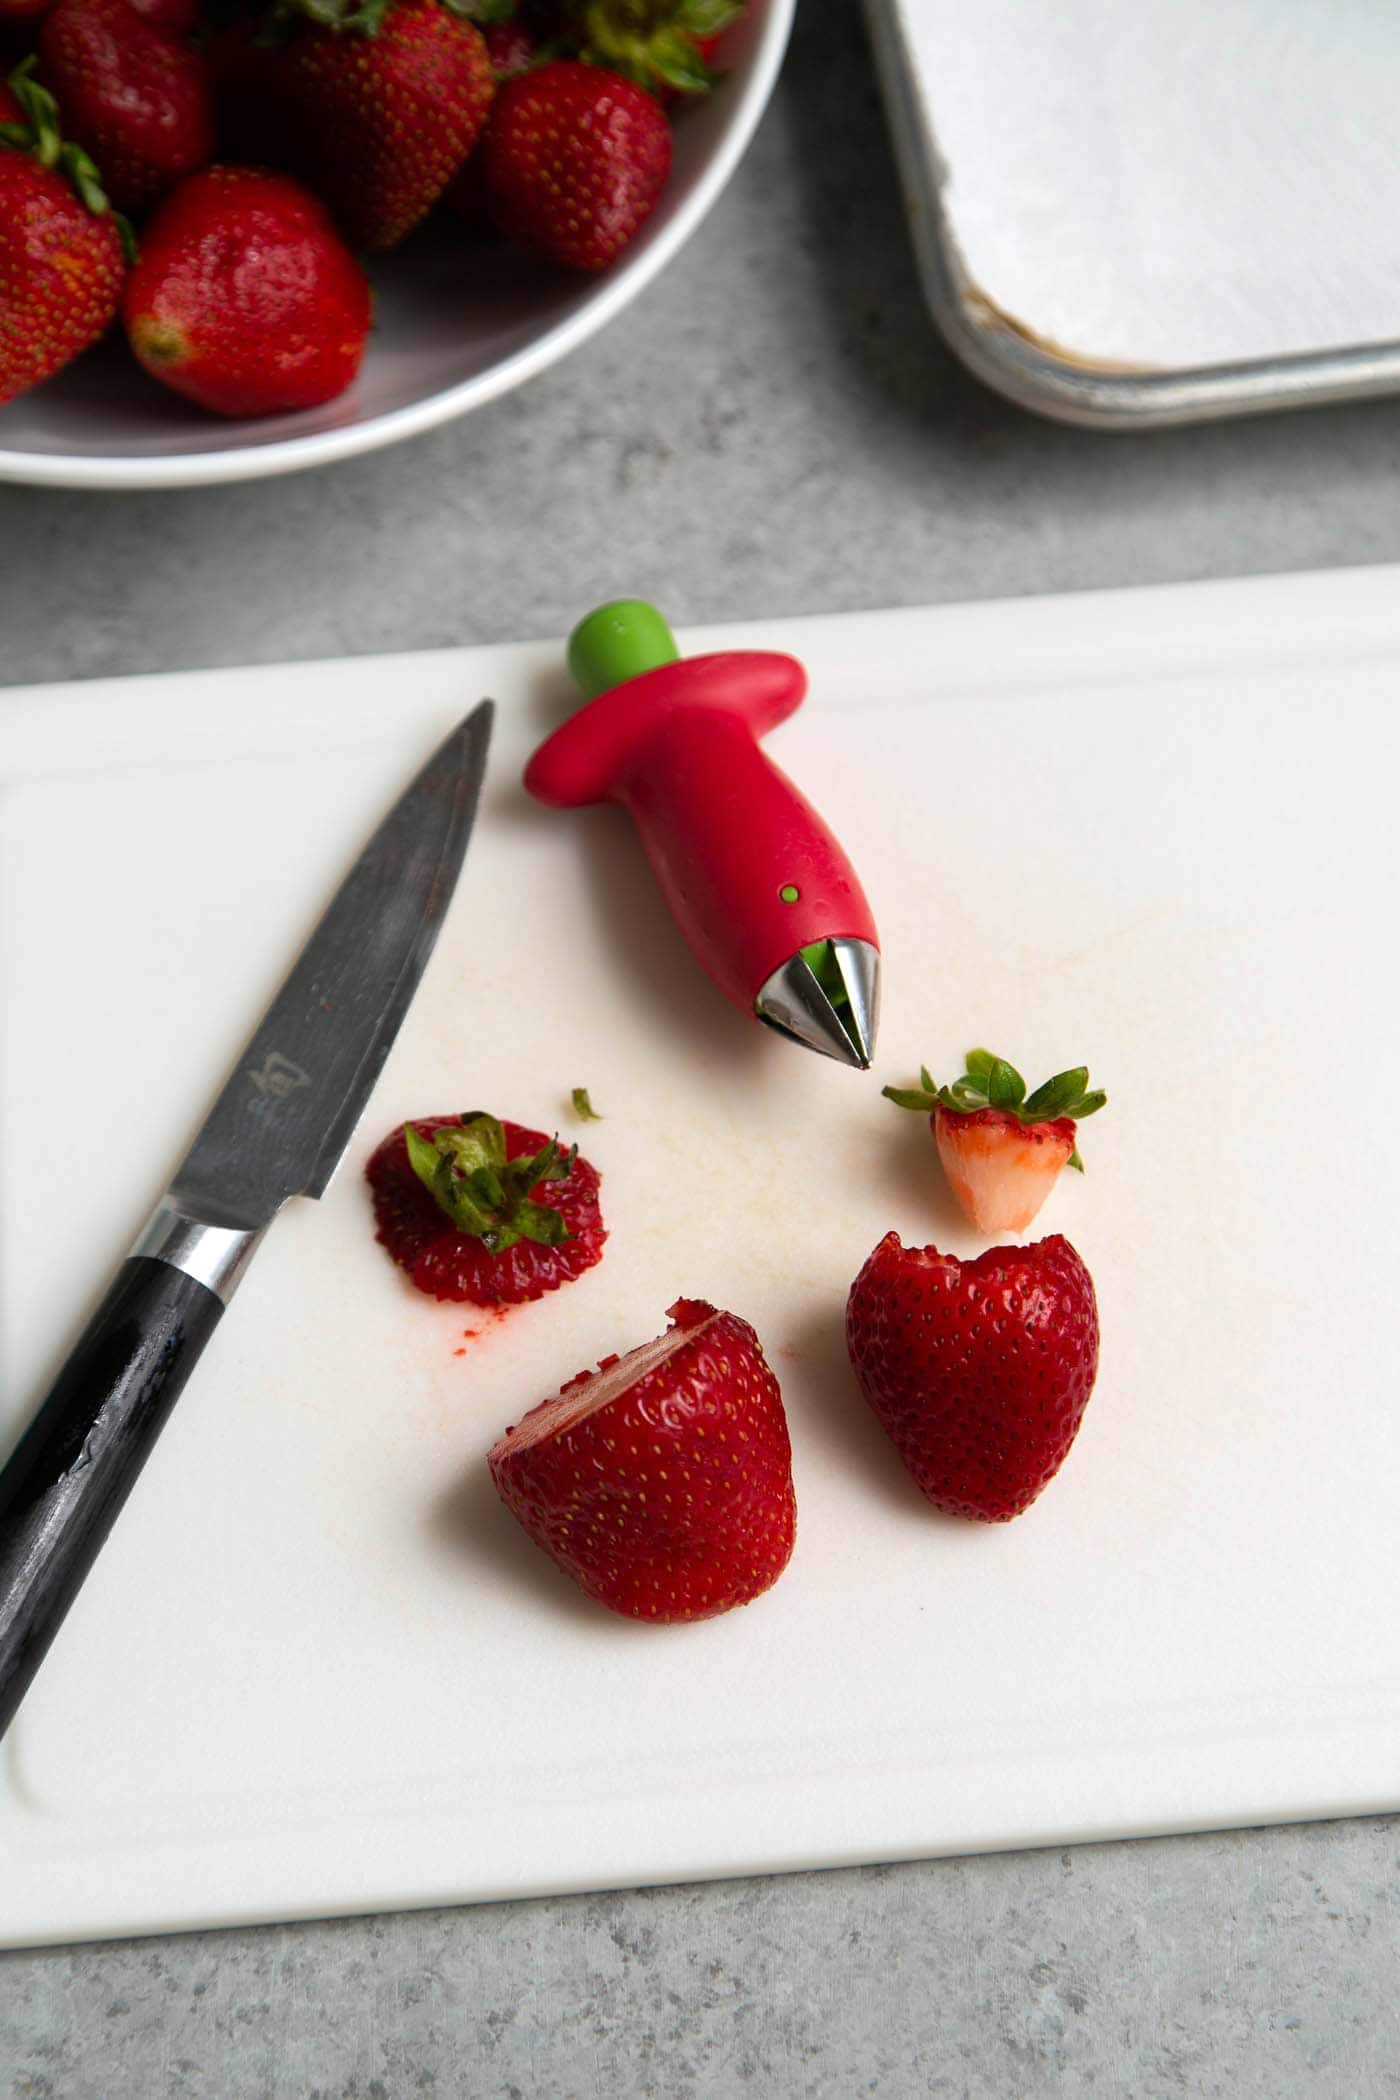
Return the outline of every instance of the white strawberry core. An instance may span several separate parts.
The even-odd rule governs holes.
[[[516,1427],[506,1432],[489,1455],[493,1459],[508,1452],[514,1454],[569,1431],[665,1363],[674,1352],[704,1331],[718,1313],[711,1313],[697,1323],[676,1325],[664,1334],[627,1352],[615,1363],[531,1411]]]
[[[947,1177],[960,1206],[980,1232],[992,1234],[1025,1231],[1032,1223],[1071,1152],[1073,1143],[1049,1125],[984,1124],[968,1118],[938,1115],[935,1127],[936,1146]]]

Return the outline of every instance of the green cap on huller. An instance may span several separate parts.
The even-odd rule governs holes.
[[[586,699],[590,701],[639,674],[678,660],[680,654],[668,623],[655,607],[638,599],[621,599],[604,604],[585,616],[573,630],[567,646],[568,669]]]

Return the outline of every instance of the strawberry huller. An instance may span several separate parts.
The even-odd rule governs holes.
[[[572,808],[611,800],[629,811],[674,919],[702,967],[731,1001],[783,1036],[859,1070],[871,1063],[878,1017],[879,941],[871,912],[853,868],[821,816],[761,748],[759,738],[797,710],[806,692],[806,672],[796,658],[774,651],[724,651],[682,659],[663,616],[641,600],[619,600],[600,607],[579,623],[568,644],[569,668],[587,703],[535,751],[523,776],[528,792],[551,807]]]

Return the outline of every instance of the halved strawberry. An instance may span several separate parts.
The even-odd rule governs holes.
[[[379,1239],[417,1288],[439,1299],[489,1306],[533,1301],[577,1277],[600,1260],[607,1235],[598,1202],[599,1176],[592,1164],[540,1133],[477,1111],[461,1115],[420,1118],[393,1131],[376,1150],[367,1166]]]
[[[580,1375],[508,1430],[488,1454],[489,1469],[501,1498],[534,1541],[589,1594],[611,1610],[638,1619],[670,1623],[713,1617],[754,1599],[778,1580],[794,1549],[795,1515],[789,1436],[778,1383],[750,1324],[703,1301],[678,1300],[668,1311],[673,1324],[665,1334]]]
[[[1089,1090],[1087,1066],[1060,1072],[1027,1097],[1024,1080],[1013,1066],[984,1049],[969,1051],[966,1072],[949,1086],[937,1087],[925,1066],[920,1089],[883,1088],[883,1095],[902,1107],[927,1113],[945,1175],[962,1209],[977,1229],[988,1234],[1025,1231],[1033,1221],[1063,1167],[1083,1168],[1076,1146],[1076,1124],[1106,1105],[1106,1094]]]
[[[1056,1235],[1023,1249],[996,1247],[967,1263],[930,1247],[906,1249],[893,1231],[877,1245],[851,1288],[847,1310],[848,1349],[861,1390],[926,1499],[949,1514],[990,1522],[1006,1521],[1024,1511],[1060,1469],[1078,1432],[1096,1378],[1099,1344],[1097,1304],[1090,1274],[1069,1241]]]

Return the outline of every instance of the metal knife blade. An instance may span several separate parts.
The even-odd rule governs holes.
[[[251,1231],[267,1224],[290,1196],[323,1194],[369,1097],[433,948],[459,872],[478,803],[494,711],[484,700],[441,745],[383,820],[357,860],[246,1047],[175,1177],[169,1197],[179,1210],[213,1224]]]

